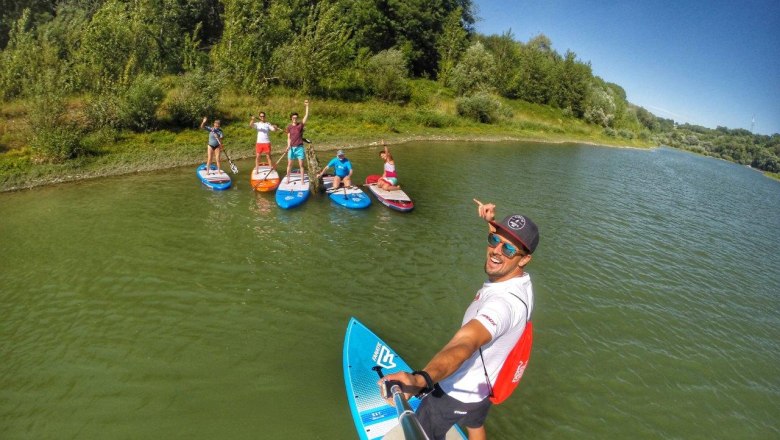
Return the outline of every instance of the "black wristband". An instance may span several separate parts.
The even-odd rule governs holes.
[[[434,382],[433,382],[431,377],[426,371],[422,370],[412,372],[413,375],[419,375],[423,377],[426,383],[426,389],[422,391],[424,392],[431,392],[434,388]]]

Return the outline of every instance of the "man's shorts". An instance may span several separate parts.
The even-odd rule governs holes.
[[[256,154],[261,154],[265,153],[266,154],[270,154],[271,144],[269,143],[256,143]]]
[[[288,159],[304,159],[304,149],[303,144],[300,145],[291,147],[288,153]]]
[[[464,403],[449,396],[437,386],[433,392],[423,398],[416,412],[419,420],[424,430],[432,440],[444,439],[448,430],[456,423],[469,428],[478,428],[484,425],[487,415],[492,404],[489,398],[477,403]]]

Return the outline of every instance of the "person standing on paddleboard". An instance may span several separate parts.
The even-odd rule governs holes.
[[[417,410],[418,419],[429,437],[434,440],[444,439],[447,431],[456,423],[467,428],[469,440],[486,440],[484,424],[492,403],[492,390],[490,382],[494,382],[505,361],[522,335],[534,304],[530,275],[524,271],[539,243],[538,227],[527,217],[520,214],[509,215],[500,222],[495,222],[495,205],[482,203],[475,199],[479,216],[489,222],[489,229],[485,267],[488,281],[484,283],[465,313],[461,327],[449,341],[422,370],[412,373],[400,372],[385,376],[378,384],[382,390],[384,381],[400,381],[404,386],[404,391],[413,394],[421,390],[427,392]]]
[[[220,127],[221,123],[220,120],[215,120],[212,126],[205,126],[208,119],[205,115],[199,127],[209,132],[209,138],[207,146],[207,150],[206,173],[210,175],[212,171],[210,167],[212,161],[212,157],[215,156],[217,168],[217,174],[221,173],[220,157],[220,153],[223,146],[222,140],[224,136]]]
[[[346,188],[352,186],[351,178],[353,171],[352,163],[347,159],[343,150],[338,150],[336,157],[331,160],[320,173],[318,173],[317,178],[321,178],[329,168],[334,168],[335,175],[333,179],[331,190],[334,190],[340,187],[342,182]]]
[[[260,111],[258,116],[259,121],[255,123],[255,117],[253,114],[249,123],[250,127],[257,130],[256,151],[256,172],[259,172],[260,160],[261,154],[265,154],[269,165],[273,164],[271,156],[271,143],[269,135],[271,131],[275,131],[279,129],[279,127],[266,121],[266,112]]]
[[[303,133],[309,114],[309,100],[304,100],[305,110],[305,114],[301,122],[298,120],[299,116],[296,111],[290,114],[291,122],[286,128],[287,138],[287,147],[288,159],[286,179],[289,184],[291,168],[293,159],[297,158],[301,175],[301,182],[303,182],[303,175],[304,171],[303,162],[304,156]]]

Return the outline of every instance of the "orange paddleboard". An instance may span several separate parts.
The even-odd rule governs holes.
[[[259,167],[255,167],[252,172],[251,179],[251,184],[254,189],[261,192],[270,192],[275,190],[279,186],[280,180],[279,175],[275,169],[267,163],[261,163]]]

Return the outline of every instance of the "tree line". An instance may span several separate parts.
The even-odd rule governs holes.
[[[33,0],[7,4],[0,19],[0,96],[6,101],[18,99],[29,103],[29,118],[34,134],[30,145],[46,160],[65,160],[83,153],[79,141],[83,132],[106,129],[144,131],[166,126],[191,127],[200,115],[212,112],[224,87],[253,96],[262,96],[282,87],[312,96],[349,101],[379,100],[404,105],[411,103],[415,78],[434,80],[454,93],[459,115],[487,123],[499,121],[510,113],[501,99],[515,99],[560,108],[566,114],[602,127],[607,135],[627,139],[638,138],[728,158],[777,173],[777,137],[759,138],[720,128],[711,135],[662,119],[628,102],[623,88],[593,75],[590,63],[581,61],[574,52],[558,53],[544,34],[525,42],[517,41],[510,31],[500,35],[482,35],[475,32],[476,13],[472,0]],[[79,118],[68,109],[67,99],[77,95],[85,104]]]

